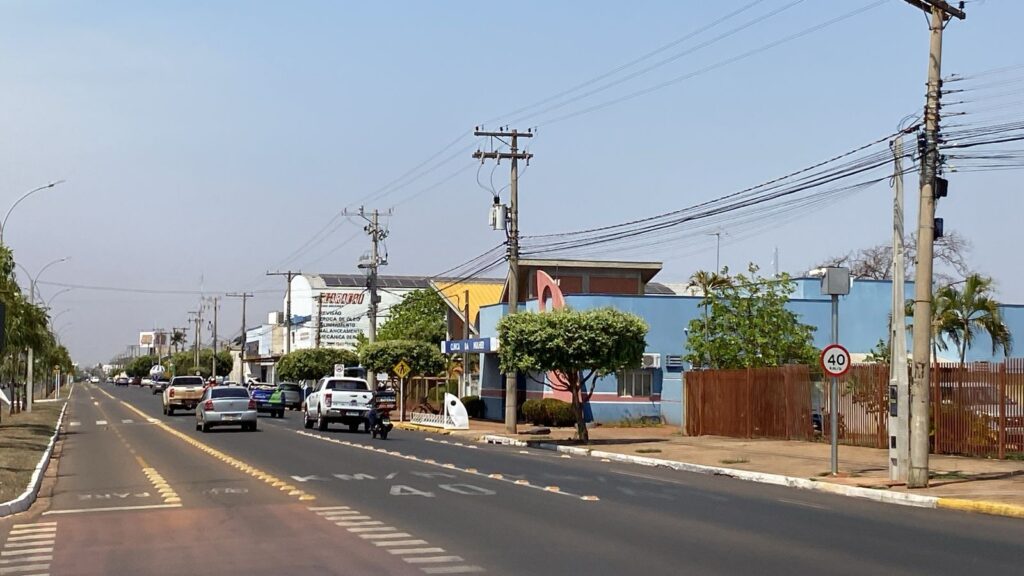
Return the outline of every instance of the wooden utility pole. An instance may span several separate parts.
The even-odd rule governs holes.
[[[267,272],[266,275],[271,276],[285,276],[287,281],[286,304],[286,316],[285,323],[286,327],[285,348],[285,355],[291,352],[291,336],[292,316],[291,312],[292,296],[291,288],[292,284],[292,280],[295,276],[303,274],[300,272],[294,272],[289,270],[284,272]]]
[[[364,229],[371,239],[371,253],[368,261],[363,261],[358,264],[359,268],[368,269],[367,284],[370,300],[367,313],[369,324],[368,340],[372,345],[376,340],[377,326],[380,298],[378,294],[378,273],[379,267],[387,264],[387,257],[381,258],[379,244],[388,236],[388,230],[380,226],[380,216],[389,216],[393,213],[391,209],[384,212],[377,210],[367,211],[361,206],[357,214],[367,222]],[[376,374],[372,372],[367,372],[367,379],[371,389],[376,389]],[[347,210],[343,214],[348,215]]]
[[[913,368],[911,392],[910,463],[907,484],[909,488],[926,488],[929,482],[929,418],[930,346],[932,314],[933,244],[935,237],[935,183],[939,161],[938,151],[941,85],[942,36],[947,21],[954,17],[964,19],[963,3],[956,9],[944,0],[905,0],[910,4],[930,14],[930,44],[926,104],[924,112],[925,128],[925,149],[921,160],[918,233],[913,323]]]
[[[508,303],[507,314],[514,314],[518,311],[519,257],[518,197],[518,160],[529,160],[533,157],[531,153],[519,152],[518,137],[528,138],[533,136],[532,131],[520,132],[516,130],[506,131],[483,131],[478,128],[473,134],[478,137],[485,137],[497,139],[509,147],[509,152],[489,151],[476,150],[472,157],[481,161],[492,159],[498,162],[504,159],[511,159],[510,201],[507,233],[508,243],[508,257],[509,265],[507,291],[508,295]],[[513,434],[517,433],[517,375],[514,371],[506,374],[505,421],[506,432]]]
[[[241,312],[241,331],[240,362],[239,383],[245,385],[245,351],[247,339],[246,318],[246,307],[247,299],[253,297],[253,293],[241,292],[235,292],[233,293],[227,293],[225,297],[240,298],[242,303]]]

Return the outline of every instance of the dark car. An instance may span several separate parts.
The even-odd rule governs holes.
[[[142,383],[142,378],[138,376],[137,376],[130,378],[130,385],[135,386],[137,386],[141,387]]]

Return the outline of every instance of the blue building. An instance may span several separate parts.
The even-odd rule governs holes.
[[[679,295],[649,280],[661,269],[658,263],[606,263],[551,261],[523,261],[520,291],[527,299],[519,310],[534,311],[539,310],[536,284],[539,273],[547,273],[562,290],[565,305],[576,310],[610,307],[640,316],[649,326],[644,366],[598,379],[590,405],[590,415],[597,423],[656,416],[673,425],[683,425],[684,361],[687,336],[685,329],[693,319],[703,317],[699,296]],[[840,297],[839,338],[856,360],[869,352],[880,339],[886,340],[892,293],[891,281],[854,280],[849,295]],[[805,323],[816,327],[813,344],[820,349],[830,342],[831,305],[829,296],[821,294],[819,278],[799,278],[788,305]],[[488,418],[500,419],[504,413],[504,377],[499,371],[497,354],[481,355],[481,395],[487,407]],[[519,375],[519,400],[558,396],[540,382],[544,375]],[[507,309],[506,303],[480,308],[479,332],[482,337],[497,337],[496,325]],[[1004,321],[1013,333],[1021,334],[1024,329],[1024,305],[1004,305]],[[984,336],[968,350],[968,361],[1000,360],[991,354],[991,342]],[[622,278],[594,283],[592,276],[597,273],[605,277],[617,271]],[[594,284],[619,293],[592,293]],[[913,294],[913,285],[907,282],[905,294]],[[951,349],[947,358],[952,361],[957,355]],[[623,278],[634,278],[638,284],[627,283]]]

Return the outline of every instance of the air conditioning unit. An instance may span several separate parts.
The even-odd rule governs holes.
[[[657,353],[644,353],[642,357],[641,368],[646,369],[656,369],[661,367],[661,354]]]

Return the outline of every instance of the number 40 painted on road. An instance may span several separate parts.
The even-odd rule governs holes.
[[[838,344],[831,344],[822,351],[820,359],[821,366],[825,372],[831,376],[840,377],[844,375],[849,371],[851,364],[850,353],[842,346]]]

